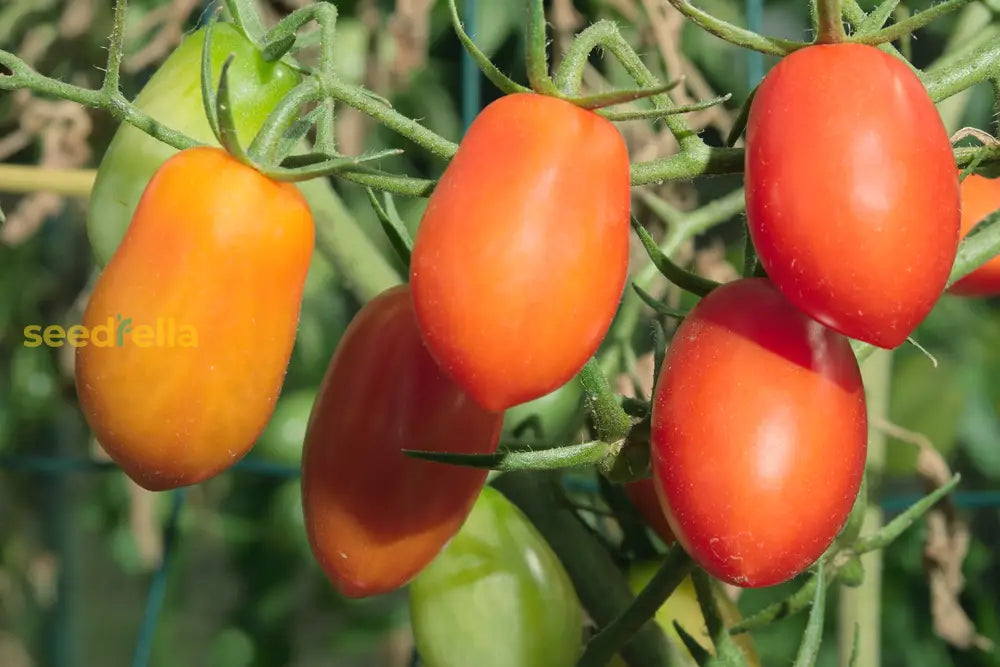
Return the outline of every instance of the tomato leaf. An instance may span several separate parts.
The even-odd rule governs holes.
[[[707,665],[712,656],[705,648],[680,625],[679,621],[675,619],[673,623],[674,628],[692,657],[699,666]]]
[[[632,225],[640,239],[650,259],[662,275],[680,288],[699,296],[704,296],[720,284],[689,272],[677,265],[661,251],[649,233],[636,219],[632,217]]]
[[[816,579],[817,583],[807,626],[793,667],[810,667],[815,664],[821,642],[824,622],[825,602],[825,582],[823,565],[821,561],[817,570]]]
[[[225,0],[226,7],[235,24],[245,36],[259,48],[262,43],[266,30],[253,0]]]
[[[767,606],[759,612],[747,617],[728,630],[733,635],[762,628],[776,621],[798,613],[806,609],[813,598],[817,582],[814,574],[798,589],[785,599]]]
[[[596,464],[615,454],[618,447],[602,441],[594,441],[586,443],[541,450],[507,450],[489,454],[467,454],[403,449],[402,453],[410,457],[433,462],[474,468],[506,471],[525,470],[547,470]]]
[[[405,224],[399,215],[392,197],[389,193],[385,193],[385,209],[379,202],[372,188],[366,188],[370,204],[375,212],[390,243],[408,271],[413,245],[413,240]]]
[[[521,92],[530,92],[530,89],[515,82],[500,71],[478,47],[468,34],[464,31],[456,5],[455,0],[448,0],[449,9],[451,14],[453,27],[458,38],[472,59],[477,65],[489,81],[506,94]]]
[[[725,145],[728,147],[733,147],[744,133],[747,123],[751,106],[755,95],[759,87],[759,85],[751,90],[747,98],[741,107],[732,127],[726,139]]]
[[[212,75],[212,50],[211,46],[214,27],[217,21],[217,16],[213,13],[206,24],[204,30],[204,39],[202,48],[201,67],[201,91],[205,114],[212,132],[217,140],[220,136],[217,111],[216,91]]]
[[[851,655],[848,663],[848,667],[856,667],[859,650],[859,638],[860,624],[855,622],[855,624],[853,635]]]
[[[647,292],[636,283],[631,284],[633,289],[644,303],[651,307],[657,314],[670,317],[677,318],[682,320],[688,313],[688,311],[671,307],[657,299]]]
[[[891,521],[874,534],[859,539],[855,545],[854,550],[859,554],[883,548],[892,542],[911,526],[915,521],[921,517],[941,499],[955,488],[961,479],[961,475],[956,473],[949,482],[934,490]]]
[[[1000,253],[1000,209],[987,216],[973,227],[972,231],[964,237],[958,248],[955,261],[948,282],[949,287]]]
[[[722,96],[685,105],[679,105],[664,109],[650,109],[614,112],[607,112],[602,115],[612,121],[623,121],[643,119],[657,119],[665,116],[698,111],[722,104],[732,98],[731,93]],[[645,89],[637,92],[648,93],[642,97],[663,92],[658,89]]]
[[[857,27],[856,34],[861,35],[870,33],[881,29],[889,18],[899,3],[899,0],[883,0],[875,9],[871,11]]]

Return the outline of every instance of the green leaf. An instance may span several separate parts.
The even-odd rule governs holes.
[[[211,131],[218,141],[222,144],[218,120],[216,93],[213,81],[212,70],[212,50],[211,46],[214,27],[217,21],[217,17],[214,13],[206,23],[201,58],[201,92],[205,112]]]
[[[809,618],[795,662],[793,667],[810,667],[815,664],[822,638],[824,621],[825,603],[825,584],[823,564],[821,560],[817,570],[816,577],[817,583]]]
[[[623,121],[643,119],[654,119],[661,118],[666,116],[703,110],[724,103],[732,97],[731,93],[715,98],[686,105],[679,105],[664,109],[651,109],[615,112],[605,112],[605,117],[612,121]]]
[[[963,239],[958,248],[955,261],[948,282],[950,286],[1000,253],[1000,209],[992,213],[976,224],[971,231]]]
[[[856,34],[861,35],[871,33],[881,29],[892,14],[900,0],[883,0],[875,9],[871,11],[857,27]]]
[[[475,468],[506,471],[523,470],[548,470],[595,464],[614,454],[619,447],[602,441],[594,441],[586,443],[548,449],[530,450],[511,450],[499,451],[493,454],[470,454],[413,450],[402,450],[404,454],[413,458],[444,464]]]
[[[409,268],[413,244],[413,240],[405,224],[399,215],[392,197],[389,193],[385,193],[385,208],[380,204],[372,188],[366,188],[369,201],[377,216],[384,232],[393,248],[407,269]]]
[[[530,92],[530,88],[518,84],[501,72],[478,47],[464,30],[458,12],[455,0],[448,0],[449,7],[455,32],[467,52],[489,81],[506,94],[521,92]]]
[[[681,319],[685,318],[689,314],[686,310],[671,307],[654,297],[644,290],[636,283],[631,284],[633,289],[643,302],[660,315]]]
[[[251,42],[260,47],[266,31],[255,4],[254,0],[225,0],[226,7],[233,21],[240,30]]]
[[[661,251],[649,233],[636,219],[632,217],[632,225],[640,239],[650,259],[662,275],[680,288],[699,296],[704,296],[720,284],[689,272],[683,269],[677,265]]]
[[[883,548],[892,542],[928,511],[942,498],[953,490],[961,479],[961,474],[955,474],[950,481],[930,493],[880,529],[877,533],[862,538],[855,544],[855,551],[860,554]]]
[[[750,110],[753,100],[759,87],[759,83],[750,93],[741,107],[732,127],[726,139],[725,145],[729,147],[733,147],[741,137],[746,128]]]
[[[856,667],[859,650],[859,646],[860,624],[856,623],[855,624],[853,635],[851,656],[848,663],[848,667]]]
[[[674,619],[673,623],[674,627],[691,656],[699,666],[707,665],[712,656],[706,649],[679,624],[678,620]]]

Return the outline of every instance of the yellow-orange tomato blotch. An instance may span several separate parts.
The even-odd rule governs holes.
[[[106,329],[107,344],[90,344],[76,348],[76,384],[83,412],[101,445],[134,481],[152,491],[194,484],[220,472],[239,460],[250,448],[268,420],[279,394],[295,337],[304,283],[313,248],[314,228],[309,207],[295,186],[276,182],[217,148],[197,147],[177,153],[158,170],[146,188],[124,240],[96,283],[81,324],[89,331]]]

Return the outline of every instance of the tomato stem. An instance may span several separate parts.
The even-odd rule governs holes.
[[[529,0],[529,13],[526,46],[526,66],[528,78],[531,87],[536,93],[548,95],[558,96],[559,92],[549,75],[548,67],[546,23],[543,0]]]
[[[472,39],[465,31],[461,22],[455,0],[447,0],[451,16],[453,28],[460,42],[489,81],[506,94],[510,94],[518,92],[530,92],[530,89],[515,82],[500,71],[478,47]]]
[[[835,44],[845,41],[847,37],[844,28],[841,0],[817,0],[816,5],[817,37],[816,44]]]

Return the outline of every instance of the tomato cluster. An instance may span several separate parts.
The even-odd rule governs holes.
[[[667,351],[650,408],[651,478],[628,483],[625,492],[665,543],[677,542],[712,575],[743,587],[777,584],[803,571],[829,547],[854,503],[866,465],[867,417],[860,370],[847,336],[889,348],[904,341],[944,290],[959,239],[959,193],[965,198],[962,232],[1000,203],[998,182],[971,177],[961,187],[945,130],[923,86],[903,64],[870,46],[839,44],[807,47],[783,59],[761,84],[749,113],[746,150],[747,220],[755,249],[769,278],[745,278],[711,290],[684,319]],[[629,248],[630,161],[623,137],[606,118],[563,99],[518,92],[492,103],[476,118],[432,194],[414,241],[409,284],[390,289],[363,306],[341,339],[311,409],[302,456],[302,512],[312,552],[337,590],[354,598],[395,590],[418,576],[414,609],[481,605],[468,589],[437,595],[456,563],[465,564],[460,545],[488,541],[497,525],[538,542],[527,559],[538,564],[555,558],[518,512],[483,490],[486,472],[413,459],[404,450],[490,455],[497,447],[508,408],[508,439],[535,447],[568,437],[580,427],[580,386],[569,383],[596,351],[615,316],[626,278]],[[84,326],[114,325],[115,345],[79,347],[76,374],[81,406],[99,442],[133,479],[150,490],[193,484],[226,469],[247,452],[269,421],[287,369],[313,245],[313,220],[300,192],[211,146],[167,156],[141,156],[151,175],[119,246],[119,222],[100,232],[100,196],[114,179],[100,175],[91,233],[99,253],[111,255],[84,314]],[[137,326],[165,320],[195,332],[195,345],[139,345]],[[955,293],[978,294],[1000,291],[1000,268],[993,262],[954,286]],[[555,663],[572,657],[580,623],[574,600],[564,616],[547,619],[566,642]],[[277,64],[260,70],[278,90],[287,84]],[[416,630],[430,647],[440,630],[425,623]],[[564,572],[561,580],[556,602],[573,597]],[[134,188],[124,188],[121,204],[130,207]],[[119,173],[118,146],[106,161]]]

